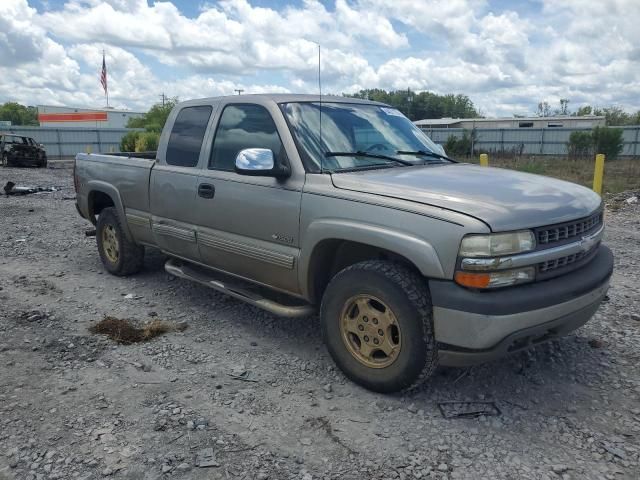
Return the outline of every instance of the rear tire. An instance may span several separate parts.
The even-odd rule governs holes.
[[[100,257],[105,268],[109,273],[119,276],[125,276],[137,273],[143,267],[144,253],[144,247],[132,242],[127,239],[118,216],[117,210],[113,207],[108,207],[101,211],[97,222],[96,235],[97,244]]]
[[[332,357],[338,366],[350,379],[368,389],[378,392],[386,393],[412,389],[431,375],[437,366],[437,347],[434,335],[431,303],[425,279],[405,266],[387,261],[365,261],[346,268],[337,274],[330,282],[323,296],[320,315],[323,338]]]
[[[47,168],[48,162],[47,156],[45,155],[43,155],[43,156],[40,163],[40,168]]]

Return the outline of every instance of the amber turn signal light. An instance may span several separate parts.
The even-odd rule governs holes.
[[[491,281],[491,275],[487,273],[471,273],[459,271],[455,273],[455,281],[460,285],[471,288],[487,288]]]

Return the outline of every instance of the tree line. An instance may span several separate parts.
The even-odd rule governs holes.
[[[15,102],[8,102],[0,105],[0,121],[10,121],[12,125],[33,126],[37,126],[39,125],[37,113],[37,108],[32,106],[25,106]]]
[[[462,94],[451,94],[439,95],[429,91],[416,92],[409,89],[387,91],[383,89],[365,89],[353,94],[342,94],[346,97],[372,100],[388,104],[396,108],[413,121],[425,119],[451,117],[452,118],[479,118],[480,114],[469,97]]]

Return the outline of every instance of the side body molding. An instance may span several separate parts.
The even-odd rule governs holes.
[[[308,279],[310,274],[309,267],[316,246],[326,240],[346,240],[382,248],[403,256],[412,262],[424,276],[432,278],[444,278],[445,276],[441,262],[433,246],[423,239],[407,233],[388,229],[384,227],[350,220],[325,218],[313,222],[309,225],[304,235],[300,255],[298,277],[304,298],[310,298],[309,285]]]
[[[125,212],[123,203],[120,195],[118,189],[114,186],[106,182],[98,180],[90,180],[87,185],[87,191],[91,192],[98,191],[109,195],[112,199],[118,212],[119,217],[122,223],[123,228],[128,240],[133,241],[133,237],[131,233]]]

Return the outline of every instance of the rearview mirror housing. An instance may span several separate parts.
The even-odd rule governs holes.
[[[273,153],[270,149],[258,148],[242,149],[237,155],[235,161],[235,172],[242,175],[257,176],[286,177],[290,175],[289,166],[277,164]]]

